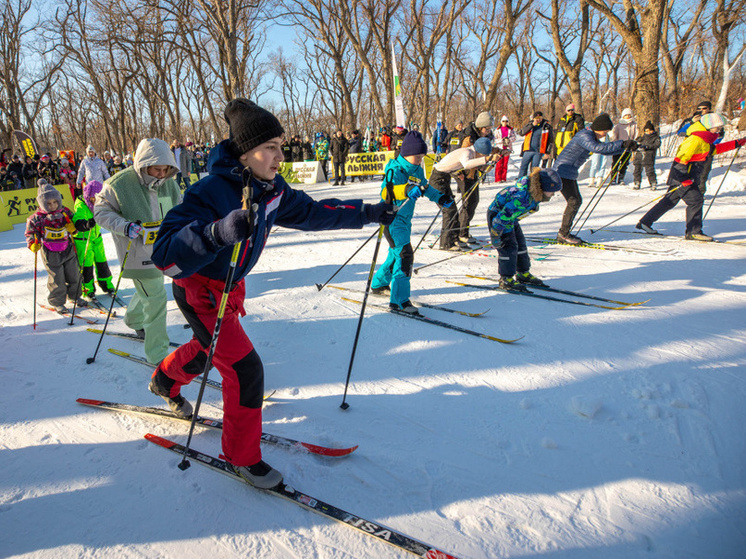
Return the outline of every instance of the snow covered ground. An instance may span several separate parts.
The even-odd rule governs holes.
[[[608,232],[586,232],[664,193],[612,187],[580,235],[589,240],[673,252],[645,254],[547,246],[532,247],[533,272],[554,286],[626,301],[651,300],[642,307],[620,311],[583,307],[455,286],[444,280],[478,282],[465,274],[497,276],[497,259],[467,255],[422,271],[412,279],[414,299],[487,314],[476,319],[424,309],[423,314],[498,337],[526,337],[514,345],[504,345],[367,309],[345,412],[339,409],[359,311],[332,289],[316,290],[374,230],[308,233],[279,229],[271,237],[260,264],[248,278],[245,327],[265,362],[267,391],[276,390],[264,409],[265,431],[335,446],[361,445],[353,455],[337,460],[265,446],[263,455],[295,487],[373,521],[382,523],[464,558],[532,557],[553,558],[742,558],[746,541],[746,434],[743,426],[746,391],[746,245],[697,243]],[[33,262],[20,225],[0,236],[0,341],[2,345],[0,415],[0,557],[321,558],[326,559],[410,557],[393,547],[196,465],[182,473],[176,457],[142,439],[149,432],[186,442],[187,424],[91,409],[75,403],[78,396],[159,407],[164,403],[146,390],[151,370],[106,352],[111,346],[142,355],[140,344],[107,336],[94,364],[85,365],[98,340],[81,320],[72,325],[48,311],[38,310],[38,331],[31,330]],[[746,170],[735,164],[706,221],[705,232],[724,240],[746,240]],[[528,235],[555,235],[565,201],[558,196],[522,222]],[[336,187],[321,185],[306,188],[315,197],[377,197],[378,182]],[[373,250],[372,241],[334,281],[362,289]],[[486,240],[485,211],[498,186],[484,185],[473,234]],[[417,204],[413,240],[416,244],[437,208],[424,199]],[[214,455],[220,452],[220,435],[197,429],[191,446]],[[665,234],[683,235],[682,204],[657,223]],[[184,342],[190,334],[172,300],[168,320],[173,341]],[[220,395],[208,388],[201,413],[221,417]],[[448,256],[436,250],[419,250],[415,266]],[[711,191],[718,186],[730,157],[713,169]],[[613,228],[631,230],[644,209]],[[119,269],[108,233],[107,248],[115,275]],[[125,332],[121,318],[113,318],[109,329]],[[46,274],[40,266],[39,293],[44,296]],[[128,299],[134,288],[125,279],[121,295]],[[665,176],[671,159],[662,159],[657,168]],[[183,391],[194,403],[198,386]],[[587,201],[594,191],[581,189]]]

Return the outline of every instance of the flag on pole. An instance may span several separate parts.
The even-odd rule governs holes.
[[[18,130],[14,130],[15,135],[21,146],[23,150],[25,155],[33,158],[38,152],[37,146],[34,141],[29,135],[24,132]]]
[[[397,126],[406,127],[406,120],[404,114],[403,103],[401,95],[401,90],[393,42],[392,44],[392,56],[394,80],[394,98],[395,108],[396,124]]]

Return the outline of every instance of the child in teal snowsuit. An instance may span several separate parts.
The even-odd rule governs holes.
[[[418,314],[417,308],[410,303],[410,278],[412,273],[414,252],[410,241],[411,231],[411,223],[416,199],[422,195],[444,207],[448,207],[453,204],[453,200],[449,195],[441,193],[429,185],[420,164],[427,151],[427,146],[420,133],[411,130],[404,138],[399,156],[389,162],[386,166],[381,196],[385,201],[390,195],[388,186],[393,187],[393,203],[399,208],[392,224],[384,228],[384,233],[390,247],[387,258],[375,274],[371,286],[372,292],[383,293],[390,285],[390,309]]]
[[[86,183],[83,189],[83,195],[77,198],[74,205],[73,222],[77,230],[73,237],[76,248],[78,260],[83,276],[82,292],[84,297],[95,297],[94,272],[94,263],[100,288],[107,293],[114,293],[114,286],[112,282],[112,275],[107,260],[100,228],[95,222],[92,210],[96,194],[102,190],[103,186],[99,181],[92,180]]]

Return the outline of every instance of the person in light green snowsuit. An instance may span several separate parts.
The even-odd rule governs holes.
[[[166,327],[167,295],[162,272],[156,268],[152,260],[153,245],[161,222],[168,211],[181,202],[181,193],[174,179],[178,171],[174,155],[162,139],[149,138],[141,141],[136,152],[133,165],[106,180],[102,191],[96,196],[94,214],[97,224],[112,232],[119,259],[123,263],[125,252],[128,258],[123,266],[122,277],[132,279],[136,291],[128,305],[124,323],[144,338],[144,348],[147,361],[156,364],[169,354],[169,340]]]
[[[82,296],[91,298],[95,295],[94,272],[94,265],[100,288],[107,293],[114,293],[114,287],[112,283],[112,275],[107,260],[100,228],[95,222],[92,210],[96,195],[102,190],[103,186],[100,182],[94,180],[86,183],[83,189],[83,195],[77,198],[74,205],[73,222],[77,231],[73,236],[79,264],[82,270]]]

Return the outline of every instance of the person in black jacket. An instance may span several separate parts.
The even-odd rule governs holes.
[[[303,157],[301,139],[299,135],[294,135],[291,140],[290,143],[292,158],[292,162],[303,162]]]
[[[633,157],[633,176],[634,184],[633,189],[641,189],[642,173],[644,167],[651,190],[655,190],[657,185],[657,179],[655,171],[655,167],[656,153],[661,144],[661,140],[651,121],[647,121],[643,129],[643,134],[634,140],[638,143],[638,148]]]
[[[11,162],[7,166],[8,177],[10,177],[17,182],[17,188],[23,188],[23,165],[18,154],[13,154]]]
[[[359,130],[355,130],[351,132],[351,136],[349,140],[349,145],[348,154],[354,154],[359,153],[363,151],[362,146],[362,141]],[[363,175],[350,175],[350,182],[354,182],[356,177],[361,183],[364,179]]]
[[[349,143],[342,130],[338,129],[332,138],[330,148],[333,161],[334,179],[333,185],[339,185],[339,178],[341,174],[341,185],[345,185],[345,165],[347,156],[349,149]]]
[[[315,154],[309,137],[305,136],[302,143],[301,142],[302,157],[301,161],[315,161]]]
[[[26,188],[35,188],[37,183],[38,176],[37,163],[29,156],[25,156],[25,162],[22,168],[22,173]]]
[[[456,124],[454,129],[447,134],[445,140],[447,147],[447,152],[449,153],[453,151],[462,147],[463,138],[465,137],[464,124],[462,120],[459,120]]]

